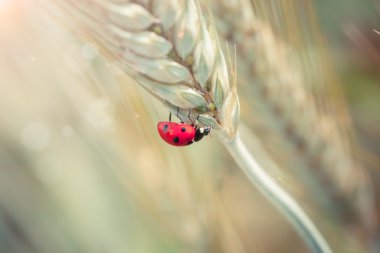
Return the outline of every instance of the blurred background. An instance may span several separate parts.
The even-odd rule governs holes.
[[[104,58],[98,45],[71,32],[68,18],[58,10],[54,13],[38,0],[0,0],[0,253],[43,252],[49,253],[78,252],[100,253],[139,252],[157,253],[162,252],[266,252],[308,252],[307,248],[289,224],[279,213],[249,182],[215,137],[185,148],[173,148],[162,141],[156,131],[156,122],[168,119],[168,110],[119,70],[111,59]],[[305,208],[336,252],[380,252],[380,235],[377,223],[380,216],[380,35],[373,30],[380,30],[380,2],[375,0],[321,0],[313,2],[251,0],[250,9],[255,15],[249,28],[239,14],[244,6],[238,1],[209,1],[221,37],[232,45],[237,44],[240,99],[242,107],[241,130],[253,153],[275,179]]]

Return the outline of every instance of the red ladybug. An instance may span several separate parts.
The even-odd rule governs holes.
[[[202,139],[204,136],[209,134],[211,130],[211,126],[199,127],[192,125],[194,124],[190,125],[182,122],[180,123],[171,122],[171,114],[169,117],[169,122],[160,122],[157,124],[157,128],[160,135],[163,140],[168,143],[175,146],[186,146],[198,141]]]

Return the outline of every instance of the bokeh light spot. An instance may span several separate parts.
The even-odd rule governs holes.
[[[27,149],[38,151],[42,150],[48,146],[50,142],[50,131],[48,127],[46,127],[43,123],[39,122],[34,122],[27,124],[22,131],[21,136],[21,138],[22,142]]]
[[[85,43],[81,48],[81,53],[84,58],[88,60],[92,60],[96,58],[97,57],[99,53],[98,49],[95,45],[90,43]]]

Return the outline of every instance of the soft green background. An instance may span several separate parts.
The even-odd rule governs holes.
[[[0,252],[8,253],[19,252],[73,253],[176,252],[186,253],[193,252],[306,252],[307,250],[287,221],[252,187],[227,153],[213,137],[184,149],[173,149],[161,141],[156,132],[156,122],[167,118],[167,110],[101,56],[95,46],[75,37],[52,19],[33,1],[0,0]],[[380,148],[380,36],[371,30],[380,29],[379,6],[373,1],[316,0],[316,8],[322,30],[327,38],[335,70],[340,77],[354,124],[355,136],[361,146],[356,152],[373,181],[376,199],[380,188],[379,162]],[[340,224],[305,189],[309,174],[297,175],[282,169],[268,172],[295,197],[317,223],[333,247],[341,252],[365,252],[366,238],[357,228]],[[250,92],[242,94],[242,118],[247,122],[255,122],[255,115],[247,113],[249,108],[244,107],[252,97]],[[283,154],[273,144],[274,153]],[[335,211],[342,217],[344,210]]]

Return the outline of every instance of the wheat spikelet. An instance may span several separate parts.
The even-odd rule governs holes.
[[[204,125],[209,125],[220,131],[225,139],[232,139],[235,134],[239,116],[239,105],[235,86],[231,85],[227,65],[215,33],[210,30],[196,2],[192,0],[186,1],[148,1],[144,3],[124,1],[78,1],[68,0],[63,2],[57,2],[69,12],[78,23],[80,30],[86,35],[97,41],[104,51],[112,58],[119,67],[131,76],[148,91],[164,103],[175,113],[178,107],[182,119],[186,119],[189,111],[192,119],[198,118],[199,122]]]
[[[275,4],[271,1],[241,1],[211,1],[216,14],[218,27],[229,42],[237,45],[240,63],[246,67],[246,71],[241,74],[245,76],[243,89],[255,94],[255,99],[246,100],[252,113],[256,115],[255,120],[250,122],[251,126],[261,133],[260,137],[274,157],[290,168],[295,168],[305,181],[304,187],[309,188],[325,206],[335,208],[336,216],[347,224],[359,223],[366,229],[373,229],[374,220],[371,214],[373,206],[367,176],[356,159],[350,142],[349,121],[337,82],[326,65],[325,54],[320,47],[321,40],[318,36],[319,32],[313,23],[309,43],[300,37],[300,24],[295,15],[284,15],[284,10],[295,11],[291,3]],[[310,2],[300,5],[311,14]],[[369,197],[363,202],[363,191]],[[271,131],[278,133],[282,140],[272,134]],[[295,51],[290,45],[299,47]]]

